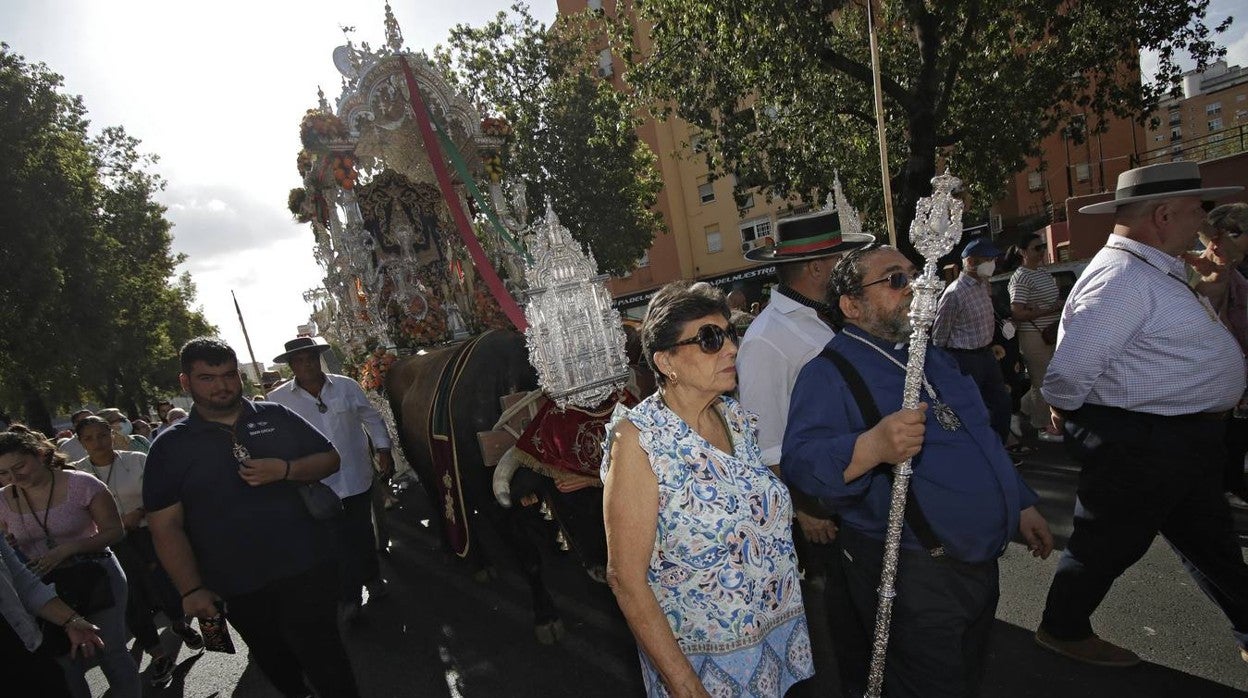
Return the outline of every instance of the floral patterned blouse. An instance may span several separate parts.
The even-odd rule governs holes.
[[[609,470],[610,441],[618,420],[627,419],[639,429],[639,441],[658,480],[659,504],[655,547],[649,563],[648,581],[678,643],[714,696],[720,688],[730,695],[781,695],[794,683],[813,674],[791,526],[792,502],[786,486],[763,464],[757,440],[756,417],[725,396],[719,405],[733,443],[733,453],[723,453],[696,433],[655,394],[631,409],[618,405],[607,429],[602,475]],[[641,658],[649,696],[667,695],[645,654]]]

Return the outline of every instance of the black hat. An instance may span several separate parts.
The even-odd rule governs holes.
[[[821,210],[815,213],[783,219],[777,222],[774,243],[745,252],[745,259],[756,262],[781,263],[816,259],[862,247],[874,241],[873,235],[861,233],[842,233],[839,213],[833,211]]]
[[[323,353],[330,350],[328,343],[321,337],[298,337],[285,343],[285,352],[272,359],[274,363],[287,363],[291,355],[298,352],[308,350],[315,350],[319,353]]]

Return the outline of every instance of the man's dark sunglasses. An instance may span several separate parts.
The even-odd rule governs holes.
[[[715,324],[707,324],[699,327],[695,336],[674,343],[667,348],[672,349],[680,346],[697,344],[704,353],[711,354],[717,353],[721,350],[726,339],[731,340],[734,344],[739,345],[739,336],[735,326],[729,325],[726,329]]]
[[[864,284],[862,289],[878,284],[887,282],[890,288],[894,290],[900,290],[909,286],[912,281],[917,278],[917,274],[911,274],[903,272],[894,272],[880,279]]]

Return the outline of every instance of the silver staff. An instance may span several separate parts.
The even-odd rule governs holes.
[[[911,323],[910,345],[902,401],[903,408],[917,408],[924,379],[925,355],[929,340],[929,330],[935,318],[938,299],[945,285],[938,274],[937,261],[951,251],[961,238],[963,203],[953,195],[962,182],[947,172],[932,179],[933,191],[931,196],[920,199],[910,229],[910,239],[925,261],[923,272],[911,285],[913,293],[909,316]],[[881,694],[886,653],[889,637],[893,599],[896,595],[895,585],[907,490],[912,472],[910,457],[895,466],[880,584],[878,591],[879,597],[868,681],[867,698],[879,698]]]

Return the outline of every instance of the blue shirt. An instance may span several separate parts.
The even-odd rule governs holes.
[[[1042,393],[1048,404],[1071,411],[1087,403],[1168,416],[1231,409],[1245,390],[1245,363],[1239,344],[1204,299],[1188,288],[1183,262],[1166,252],[1113,233],[1075,284],[1063,310],[1057,346],[1043,381]]]
[[[950,557],[965,562],[983,562],[999,557],[1019,524],[1019,512],[1035,503],[1039,497],[1024,483],[989,423],[989,415],[974,381],[962,374],[953,358],[942,350],[929,346],[926,357],[926,376],[944,402],[954,410],[964,426],[950,433],[929,414],[922,451],[912,460],[911,488],[934,532]],[[892,482],[886,473],[877,468],[846,484],[843,478],[857,439],[867,427],[843,376],[830,360],[816,356],[800,371],[792,396],[781,466],[785,479],[801,491],[827,501],[842,517],[842,523],[878,541],[885,538]],[[861,375],[883,416],[900,410],[905,371],[848,334],[865,339],[905,364],[909,347],[900,348],[869,335],[854,326],[848,326],[827,345],[852,362]],[[907,525],[903,530],[902,546],[918,550],[924,549]],[[930,404],[933,399],[923,391],[922,399]]]
[[[332,444],[307,422],[282,405],[244,400],[243,411],[233,428],[203,419],[194,408],[187,418],[168,427],[153,444],[147,461],[143,486],[144,508],[152,512],[180,503],[184,510],[184,527],[197,560],[204,586],[226,598],[258,590],[275,581],[301,573],[330,558],[329,523],[312,519],[297,490],[301,483],[281,481],[259,486],[248,485],[238,474],[239,464],[233,454],[234,438],[255,458],[278,458],[289,460],[333,450]]]

